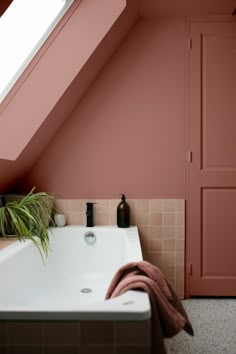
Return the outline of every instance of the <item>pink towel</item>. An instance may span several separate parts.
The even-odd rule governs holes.
[[[181,303],[176,294],[168,282],[164,277],[160,269],[145,261],[129,263],[120,268],[115,274],[107,291],[106,299],[112,298],[120,295],[129,290],[141,290],[147,292],[150,298],[152,313],[151,319],[152,323],[152,353],[166,354],[164,342],[164,337],[169,338],[175,335],[183,328],[188,334],[193,335],[193,329],[185,311]]]

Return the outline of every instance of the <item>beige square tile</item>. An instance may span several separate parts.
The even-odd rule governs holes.
[[[184,286],[181,285],[181,286],[177,284],[176,287],[175,292],[176,290],[177,297],[181,300],[183,300],[185,298],[184,293]],[[182,289],[183,287],[183,291]]]
[[[176,269],[176,291],[179,298],[182,299],[184,298],[184,267],[180,266],[177,266]]]
[[[176,225],[179,226],[184,226],[184,213],[177,213],[175,214],[176,218]]]
[[[162,240],[157,238],[151,238],[150,241],[150,251],[153,252],[162,252],[163,247],[162,246]]]
[[[176,279],[175,278],[173,279],[169,278],[171,279],[168,279],[168,281],[172,287],[175,292],[176,290]]]
[[[177,239],[176,242],[176,251],[179,252],[184,252],[185,247],[185,243],[184,240],[180,239]]]
[[[162,237],[165,238],[169,238],[174,239],[175,237],[175,226],[173,226],[163,225],[162,228]]]
[[[149,251],[150,246],[149,243],[150,245],[150,240],[146,238],[142,238],[144,239],[140,239],[141,246],[142,252],[143,254],[147,254]]]
[[[120,200],[118,199],[110,199],[109,202],[109,212],[112,213],[116,213],[117,211],[117,207],[120,202]]]
[[[82,199],[72,199],[71,202],[71,212],[85,212],[84,208],[83,210],[84,204]]]
[[[133,213],[131,212],[135,213],[136,211],[136,201],[138,200],[134,199],[128,199],[126,200],[130,208],[130,212]]]
[[[176,243],[175,239],[163,239],[163,251],[166,252],[175,252],[175,247]]]
[[[149,225],[149,213],[146,211],[138,210],[136,213],[136,223],[138,226],[141,225]]]
[[[175,266],[175,253],[173,252],[163,252],[162,255],[162,265],[165,266]]]
[[[94,210],[95,214],[97,212],[108,213],[109,211],[109,200],[107,199],[97,199],[96,202],[97,204],[94,205]]]
[[[175,212],[175,199],[166,199],[162,200],[162,211],[165,212]]]
[[[109,225],[109,213],[98,213],[94,215],[94,225]]]
[[[85,212],[83,215],[83,225],[86,225],[87,223],[87,217]]]
[[[149,200],[147,199],[137,199],[136,202],[136,210],[138,211],[149,212]]]
[[[84,220],[83,217],[84,213],[82,212],[72,212],[70,215],[70,221],[69,219],[68,224],[73,225],[82,225],[84,224]]]
[[[148,239],[150,238],[150,226],[140,225],[139,227],[138,225],[138,230],[140,238],[143,239],[143,238]]]
[[[183,226],[176,226],[175,229],[175,238],[177,239],[181,239],[181,240],[185,239],[185,227]]]
[[[58,212],[63,213],[70,213],[71,209],[71,200],[69,199],[55,199],[54,206]]]
[[[162,216],[162,224],[165,225],[175,225],[175,215],[177,214],[173,213],[163,213]]]
[[[144,249],[142,249],[142,254],[143,260],[148,261],[148,250]]]
[[[162,227],[161,225],[158,225],[154,226],[150,226],[150,238],[162,238]]]
[[[150,251],[147,255],[147,261],[156,266],[157,267],[161,268],[162,264],[162,252],[152,252]]]
[[[150,225],[161,225],[162,223],[162,214],[160,213],[150,213]]]
[[[115,212],[110,212],[109,215],[109,225],[117,225],[117,216]]]
[[[184,266],[176,266],[176,279],[178,280],[182,280],[183,282],[184,278]]]
[[[132,210],[130,213],[130,225],[137,225],[136,216],[135,212]]]
[[[167,279],[175,279],[176,276],[175,271],[176,267],[174,266],[162,266],[162,271],[164,275]]]
[[[175,202],[175,208],[176,212],[184,212],[185,210],[185,200],[183,199],[176,199]]]
[[[184,266],[184,252],[176,252],[176,266]]]
[[[151,213],[162,213],[162,199],[150,199],[149,202],[149,208]]]

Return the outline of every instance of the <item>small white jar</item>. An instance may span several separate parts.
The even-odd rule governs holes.
[[[60,213],[56,213],[54,216],[54,221],[56,225],[56,226],[61,227],[65,226],[66,222],[66,218],[64,214]]]

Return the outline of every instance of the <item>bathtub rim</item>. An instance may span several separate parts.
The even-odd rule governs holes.
[[[87,311],[83,311],[82,307],[75,308],[67,306],[62,309],[60,306],[50,307],[45,307],[35,311],[35,307],[11,306],[0,306],[0,321],[9,320],[37,320],[49,320],[68,321],[72,320],[81,321],[91,320],[108,321],[143,321],[151,318],[151,308],[148,294],[140,291],[131,290],[115,298],[104,301],[100,301],[90,304],[91,313]],[[32,247],[33,244],[31,240],[27,240],[21,241],[17,240],[0,251],[0,265],[4,260],[4,259],[12,256],[23,248]],[[83,225],[68,225],[59,229],[69,228],[78,228],[84,231],[98,228],[100,231],[104,228],[124,230],[124,232],[128,232],[131,245],[134,241],[132,237],[134,233],[137,233],[139,239],[138,226],[133,226],[123,229],[118,228],[116,225],[103,226],[97,226],[89,228]],[[53,231],[60,228],[54,227],[48,229]],[[141,245],[139,240],[140,251],[142,256]],[[99,302],[99,311],[96,307]]]
[[[15,320],[24,321],[145,321],[151,319],[151,308],[148,294],[146,293],[134,290],[130,290],[123,294],[112,299],[99,303],[100,309],[98,311],[96,307],[97,303],[91,304],[91,312],[83,311],[83,309],[67,308],[61,309],[59,306],[52,309],[52,308],[36,311],[29,307],[27,309],[22,310],[22,307],[5,307],[5,309],[0,309],[0,321],[17,321]],[[128,303],[136,300],[136,304],[126,305],[123,303]],[[131,306],[128,311],[127,306]]]

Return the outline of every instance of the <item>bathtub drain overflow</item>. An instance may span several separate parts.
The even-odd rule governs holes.
[[[88,293],[92,292],[92,289],[88,288],[85,288],[81,289],[81,292],[84,293]]]

